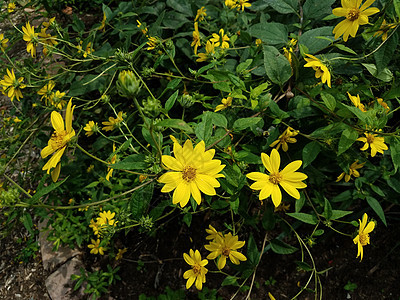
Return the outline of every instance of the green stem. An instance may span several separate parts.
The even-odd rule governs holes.
[[[22,192],[30,198],[33,197],[30,194],[17,183],[8,176],[6,174],[2,175],[9,181],[13,184]]]

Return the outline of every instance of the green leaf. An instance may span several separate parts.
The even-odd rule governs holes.
[[[203,114],[202,117],[202,122],[198,123],[196,127],[195,128],[195,133],[198,138],[205,141],[206,144],[208,144],[209,140],[212,135],[213,129],[213,125],[211,121],[211,117],[210,114]]]
[[[194,16],[189,2],[180,0],[167,0],[166,2],[167,6],[171,7],[173,9],[190,17]]]
[[[223,281],[221,284],[221,286],[226,286],[230,285],[235,286],[239,286],[239,284],[237,282],[237,278],[233,276],[227,276]]]
[[[341,137],[339,141],[338,150],[338,155],[342,154],[344,152],[349,148],[351,147],[351,146],[355,141],[358,137],[358,135],[357,131],[351,128],[346,128],[342,133]]]
[[[393,75],[391,71],[387,68],[385,68],[382,70],[378,72],[376,65],[372,64],[361,63],[367,69],[370,74],[376,78],[385,82],[389,82],[393,79]]]
[[[253,234],[250,234],[247,245],[247,257],[253,266],[257,265],[258,261],[259,261],[260,253],[258,250],[257,245],[254,239]]]
[[[146,156],[143,154],[134,154],[127,157],[123,160],[114,164],[110,164],[109,167],[118,170],[116,169],[133,170],[142,170],[148,167],[148,165],[145,161]]]
[[[275,47],[271,46],[263,46],[264,58],[264,65],[267,75],[272,82],[278,84],[282,86],[289,80],[292,75],[292,71],[291,66],[289,62]]]
[[[353,211],[348,211],[336,210],[332,210],[332,216],[331,214],[330,220],[336,220],[341,218],[345,216],[353,213]]]
[[[358,108],[354,106],[350,106],[343,104],[341,104],[345,107],[351,112],[359,119],[364,123],[366,123],[367,117],[367,113],[362,111]]]
[[[173,107],[175,103],[179,93],[179,90],[176,90],[168,99],[165,104],[165,109],[168,111]]]
[[[261,164],[262,162],[260,156],[244,150],[239,150],[241,151],[236,152],[234,156],[234,157],[236,160],[245,162],[249,164]]]
[[[250,117],[248,118],[241,118],[236,120],[233,125],[233,130],[239,131],[253,126],[255,125],[263,119],[260,117]]]
[[[309,20],[313,19],[315,20],[319,20],[323,18],[328,15],[330,15],[332,10],[331,7],[335,0],[306,0],[303,6],[303,12],[304,18],[305,20]]]
[[[370,185],[372,190],[380,196],[383,197],[385,197],[385,194],[384,193],[379,187],[372,184]]]
[[[314,29],[309,30],[302,34],[299,38],[299,43],[307,47],[308,52],[312,54],[318,52],[327,47],[334,41],[334,37],[332,33],[333,27],[331,26],[325,26]]]
[[[398,44],[399,41],[397,32],[396,32],[389,38],[391,39],[387,39],[385,43],[374,53],[375,63],[376,61],[377,72],[379,73],[387,67],[392,59],[394,58],[394,54],[397,48]]]
[[[51,184],[43,188],[42,187],[29,199],[29,203],[34,203],[38,200],[43,196],[49,193],[57,188],[61,185],[67,180],[69,176],[64,179],[64,180],[54,183]]]
[[[349,48],[342,44],[334,44],[334,46],[335,46],[339,49],[346,52],[356,55],[358,54],[353,50]]]
[[[134,192],[133,193],[131,197],[130,204],[132,215],[136,220],[139,220],[146,212],[149,206],[149,204],[153,196],[154,188],[154,183],[151,183]]]
[[[283,242],[277,239],[274,239],[270,241],[271,250],[272,249],[275,253],[280,254],[289,254],[293,253],[299,249]]]
[[[219,113],[207,111],[202,116],[207,115],[210,117],[207,120],[211,119],[213,125],[218,126],[223,128],[227,128],[228,124],[227,120],[225,116]]]
[[[282,14],[286,14],[293,13],[298,14],[297,11],[298,1],[294,0],[267,0],[266,2],[275,10],[280,13]]]
[[[385,225],[386,227],[387,225],[386,219],[384,213],[384,212],[379,202],[374,198],[370,196],[367,196],[366,199],[371,208],[372,208],[382,221]]]
[[[34,235],[33,227],[33,223],[31,215],[27,212],[24,212],[22,218],[23,224],[27,231],[32,235]]]
[[[325,198],[324,209],[324,211],[323,216],[328,220],[330,220],[332,216],[332,207],[330,203],[327,198]]]
[[[193,129],[184,121],[180,119],[166,119],[157,123],[155,126],[160,127],[174,128],[177,129],[184,131],[189,134],[191,134],[193,133]]]
[[[303,168],[307,167],[311,162],[313,162],[321,150],[320,144],[318,142],[314,141],[313,141],[309,143],[303,148],[302,156],[303,158]]]
[[[321,97],[325,105],[329,110],[334,111],[336,107],[336,101],[335,97],[330,94],[326,92],[321,92]]]
[[[391,177],[388,180],[387,178],[387,182],[390,187],[398,193],[400,193],[400,184],[399,180],[395,179],[397,178]]]
[[[318,221],[314,215],[312,215],[304,213],[286,213],[286,214],[303,222],[308,224],[315,225],[319,222]]]
[[[190,227],[192,219],[192,214],[190,213],[186,213],[183,218],[183,222],[189,227]]]
[[[397,138],[395,137],[391,140],[390,147],[391,156],[395,171],[396,171],[396,173],[400,166],[400,140]]]
[[[288,32],[286,26],[280,23],[269,22],[271,23],[259,23],[252,26],[248,29],[249,34],[256,38],[260,39],[265,43],[272,45],[279,45],[277,46],[286,45],[288,37]]]

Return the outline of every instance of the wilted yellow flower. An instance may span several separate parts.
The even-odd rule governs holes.
[[[214,46],[216,47],[220,47],[225,49],[229,48],[229,44],[228,41],[230,40],[228,36],[224,33],[224,29],[220,29],[219,32],[219,34],[213,33],[212,36],[214,37],[209,40],[216,45]]]
[[[368,214],[364,213],[362,220],[363,221],[359,220],[359,229],[358,234],[353,240],[354,244],[356,244],[358,248],[357,258],[358,257],[360,256],[360,261],[362,261],[363,257],[363,246],[365,246],[368,244],[370,244],[370,240],[369,233],[373,231],[375,227],[375,223],[373,221],[369,221],[367,225],[368,218]]]
[[[0,47],[2,51],[6,50],[4,49],[8,47],[8,43],[9,39],[5,38],[4,39],[4,34],[0,34]]]
[[[190,248],[189,255],[185,253],[183,255],[185,262],[191,266],[191,269],[186,271],[183,275],[184,279],[187,279],[186,289],[189,289],[195,282],[195,285],[198,290],[202,290],[202,284],[206,282],[205,274],[209,271],[204,267],[208,264],[208,260],[204,259],[202,261],[200,253],[198,250],[194,251]]]
[[[140,28],[143,34],[143,35],[147,35],[148,29],[147,27],[142,25],[142,24],[138,19],[137,22],[138,23],[137,27]],[[148,48],[147,50],[149,50]]]
[[[359,150],[363,151],[367,150],[370,146],[371,150],[371,157],[374,157],[376,154],[378,152],[382,154],[384,153],[384,150],[388,150],[388,146],[384,143],[384,137],[378,137],[377,134],[373,134],[368,132],[364,133],[366,137],[361,137],[357,139],[356,140],[356,141],[360,141],[365,143],[363,147]]]
[[[216,195],[215,188],[221,186],[216,178],[225,177],[220,173],[226,165],[221,165],[221,161],[213,158],[215,154],[214,148],[206,151],[204,141],[199,142],[194,149],[191,140],[187,140],[183,147],[178,143],[174,142],[173,149],[175,158],[168,155],[162,155],[162,162],[170,171],[162,175],[158,181],[165,184],[161,191],[167,193],[175,190],[173,194],[173,204],[179,203],[181,207],[185,207],[192,195],[197,204],[201,204],[201,192],[207,195]]]
[[[198,53],[198,57],[200,57],[195,61],[200,62],[207,61],[215,52],[215,47],[214,43],[212,43],[208,40],[205,47],[206,52],[204,53]]]
[[[118,249],[118,252],[115,258],[115,260],[119,260],[123,258],[123,254],[127,252],[127,248],[123,248],[125,249]]]
[[[285,212],[289,210],[290,208],[290,203],[286,204],[283,202],[281,202],[281,204],[279,206],[274,208],[274,212],[281,212],[279,211]]]
[[[107,249],[105,247],[101,247],[100,244],[100,239],[95,240],[91,239],[92,244],[89,244],[87,247],[93,249],[89,253],[96,254],[100,253],[98,254],[104,255],[104,251]]]
[[[10,73],[9,69],[8,68],[7,71],[7,75],[4,75],[4,79],[0,81],[0,85],[2,85],[2,93],[7,95],[10,99],[12,101],[14,100],[14,96],[18,101],[23,97],[21,90],[22,89],[26,87],[26,85],[22,83],[24,79],[23,77],[18,78],[18,80],[16,79],[15,74],[13,68]]]
[[[75,134],[74,128],[72,130],[72,125],[73,111],[75,106],[72,107],[72,97],[67,106],[66,110],[65,125],[62,116],[57,112],[53,111],[51,114],[51,121],[54,131],[51,137],[48,142],[48,144],[41,152],[41,157],[45,158],[50,155],[53,154],[46,164],[43,166],[42,170],[47,170],[48,175],[53,167],[54,169],[51,174],[53,181],[56,182],[58,178],[60,173],[61,165],[60,161],[68,143]]]
[[[226,109],[227,108],[232,105],[232,100],[233,98],[229,96],[227,98],[223,98],[221,101],[222,104],[217,105],[215,111],[215,112]]]
[[[87,45],[85,50],[83,54],[83,57],[86,58],[88,54],[91,54],[94,50],[91,45],[91,43],[90,41]]]
[[[358,160],[357,160],[349,166],[349,173],[343,172],[338,176],[336,182],[339,182],[343,177],[345,178],[345,182],[348,182],[351,178],[351,176],[358,177],[360,177],[360,173],[356,170],[361,168],[364,166],[365,162],[360,164],[358,164]]]
[[[60,92],[58,89],[55,93],[53,91],[48,100],[51,104],[52,105],[61,110],[65,106],[66,102],[65,98],[64,100],[65,92]]]
[[[261,201],[271,196],[273,202],[276,208],[280,205],[282,198],[282,194],[279,185],[291,196],[296,199],[300,199],[300,195],[298,189],[307,187],[307,185],[301,181],[307,179],[307,175],[300,172],[296,172],[300,167],[302,163],[302,160],[297,160],[290,163],[281,171],[279,170],[280,166],[280,157],[279,153],[276,149],[272,149],[270,157],[266,153],[261,153],[261,157],[263,164],[269,173],[268,175],[260,172],[252,172],[246,175],[249,179],[257,181],[251,185],[250,188],[256,190],[260,190],[259,199]]]
[[[279,150],[279,149],[282,144],[282,148],[284,152],[287,152],[288,150],[288,143],[295,143],[298,141],[293,137],[297,135],[298,135],[299,131],[297,130],[295,130],[291,127],[287,127],[287,128],[279,137],[279,138],[272,143],[271,142],[270,147],[275,147],[276,145],[276,149]]]
[[[38,43],[38,35],[34,30],[34,26],[30,26],[29,21],[26,24],[26,26],[22,26],[23,36],[23,40],[27,42],[27,52],[31,54],[32,57],[36,57],[36,47]]]
[[[205,7],[203,5],[201,8],[197,10],[197,13],[194,21],[200,21],[200,22],[204,20],[205,16],[207,16]]]
[[[91,171],[94,169],[94,165],[92,163],[87,169],[87,173],[93,172]]]
[[[101,31],[105,32],[105,26],[107,17],[106,16],[105,12],[103,12],[103,18],[101,22],[101,24],[98,29],[99,30],[103,30]]]
[[[108,167],[107,170],[108,172],[106,176],[106,180],[109,181],[109,178],[112,177],[113,172],[113,168]],[[117,156],[118,155],[114,154],[111,159],[110,164],[115,164],[117,157]],[[116,151],[115,142],[113,145],[113,152],[115,152]]]
[[[52,36],[46,32],[47,28],[45,27],[46,28],[42,28],[40,33],[38,33],[39,39],[44,45],[43,52],[44,55],[47,55],[49,50],[48,49],[49,46],[50,48],[56,46],[58,43],[56,39],[56,36]]]
[[[245,7],[250,7],[251,5],[252,4],[248,3],[248,0],[238,0],[237,7],[238,7],[237,10],[239,10],[241,9],[243,12]]]
[[[148,45],[147,50],[151,50],[155,49],[155,48],[159,43],[159,41],[157,37],[148,37],[148,42],[146,44]]]
[[[377,102],[384,108],[385,108],[385,112],[387,113],[391,110],[390,109],[387,103],[382,100],[384,99],[380,98],[377,98]]]
[[[192,34],[193,36],[193,40],[191,44],[192,47],[194,47],[194,54],[197,55],[197,50],[198,46],[201,46],[200,37],[200,35],[198,27],[198,22],[194,22],[194,27],[195,29]]]
[[[357,32],[360,25],[369,24],[368,16],[372,15],[380,11],[379,9],[374,7],[368,8],[375,0],[368,0],[364,2],[360,8],[362,0],[341,0],[342,7],[332,9],[332,14],[341,17],[346,17],[338,24],[337,24],[333,31],[336,39],[343,35],[343,40],[346,42],[349,36],[355,37]]]
[[[382,35],[382,41],[384,41],[386,40],[388,35],[388,31],[395,28],[396,26],[396,24],[387,24],[385,19],[383,21],[379,29],[379,30],[376,31],[373,36],[378,36]]]
[[[238,241],[238,236],[233,236],[230,232],[226,235],[216,235],[215,240],[210,242],[210,244],[204,246],[206,249],[211,252],[207,257],[207,259],[216,259],[219,255],[220,257],[217,264],[218,269],[223,269],[226,264],[226,259],[229,258],[232,263],[237,265],[240,264],[240,261],[246,261],[247,259],[244,255],[236,250],[243,247],[245,245],[245,241]]]
[[[109,117],[109,121],[105,121],[101,123],[104,125],[107,125],[102,129],[106,131],[111,131],[123,121],[123,113],[121,110],[118,114],[116,119],[112,117]]]
[[[347,93],[354,106],[360,109],[361,111],[366,112],[365,106],[361,103],[360,98],[358,93],[357,96],[352,96],[348,91]]]
[[[9,4],[8,2],[7,9],[8,13],[10,13],[14,12],[15,8],[16,8],[16,4],[14,2],[10,2]]]
[[[96,123],[93,121],[89,121],[85,126],[83,129],[86,131],[85,135],[89,137],[92,135],[94,134],[92,133],[98,132],[99,129],[97,125],[97,121]]]
[[[331,75],[329,70],[326,65],[322,63],[319,59],[312,55],[308,54],[305,54],[310,58],[303,58],[308,62],[303,66],[306,67],[312,67],[315,72],[315,77],[317,78],[321,78],[322,83],[326,82],[329,87],[331,88]]]

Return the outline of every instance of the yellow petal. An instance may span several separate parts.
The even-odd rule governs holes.
[[[176,188],[173,194],[173,204],[177,204],[178,203],[183,207],[188,203],[190,196],[191,192],[190,191],[190,187],[186,182],[182,181]]]
[[[53,111],[51,114],[51,121],[52,125],[55,130],[55,131],[60,132],[65,130],[64,126],[64,122],[62,116],[57,112]]]

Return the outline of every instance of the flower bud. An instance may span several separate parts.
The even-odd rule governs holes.
[[[120,95],[121,96],[127,98],[134,98],[140,89],[140,82],[132,71],[130,71],[124,70],[119,73],[117,84],[118,91]]]

